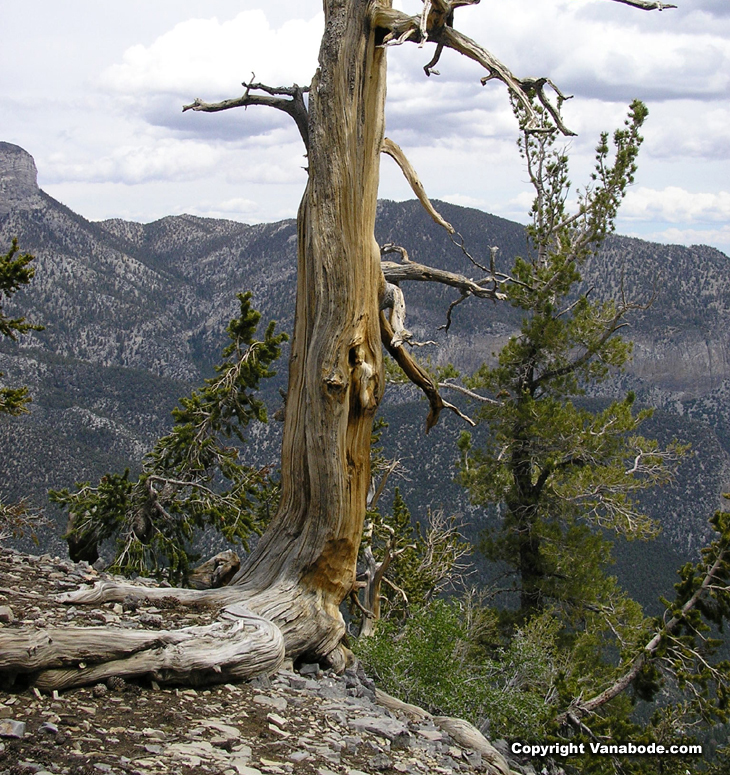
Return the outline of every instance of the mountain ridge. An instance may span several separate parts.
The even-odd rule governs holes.
[[[224,327],[237,310],[236,292],[251,290],[264,321],[276,318],[281,330],[292,331],[296,272],[296,221],[252,225],[188,215],[168,216],[145,225],[118,219],[90,222],[38,188],[31,155],[0,144],[0,247],[18,236],[22,250],[36,254],[36,278],[6,306],[47,327],[17,343],[0,342],[0,368],[9,384],[28,384],[35,399],[29,415],[18,419],[0,418],[0,443],[5,453],[5,475],[0,478],[0,498],[27,496],[45,507],[45,491],[139,464],[141,453],[171,426],[170,412],[178,398],[210,375],[224,341]],[[708,535],[707,518],[720,503],[720,491],[730,484],[730,364],[729,341],[730,279],[727,256],[711,248],[658,245],[615,235],[583,267],[584,285],[607,297],[634,288],[640,299],[652,294],[658,274],[673,279],[658,282],[655,304],[632,318],[635,357],[631,366],[588,397],[599,402],[635,389],[640,403],[659,407],[657,434],[691,436],[701,447],[680,484],[656,497],[657,511],[677,511],[661,515],[670,544],[683,554],[695,552]],[[471,298],[455,308],[450,332],[437,331],[457,293],[442,286],[413,282],[405,286],[409,327],[419,339],[437,339],[431,358],[436,365],[453,362],[466,373],[493,355],[520,326],[517,310]],[[393,454],[417,450],[405,488],[416,501],[418,515],[448,493],[448,506],[477,526],[489,517],[468,504],[465,494],[449,481],[457,455],[453,441],[462,428],[450,417],[425,440],[422,434],[425,413],[417,393],[390,387],[382,411],[392,424],[385,438]],[[472,276],[478,272],[467,256],[423,211],[418,202],[379,202],[377,241],[403,243],[413,260]],[[498,268],[508,270],[515,255],[527,251],[524,226],[479,211],[439,202],[436,207],[455,225],[472,255],[488,258],[491,245],[499,246]],[[250,430],[258,462],[276,460],[280,427],[274,423]],[[278,377],[264,388],[272,410],[279,406],[278,390],[286,385],[286,353]],[[442,481],[434,485],[431,471],[441,471]]]

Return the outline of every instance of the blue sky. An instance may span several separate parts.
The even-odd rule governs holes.
[[[0,5],[0,26],[14,33],[0,55],[0,139],[21,145],[35,157],[43,189],[91,220],[115,217],[144,221],[184,212],[256,223],[294,216],[305,182],[303,147],[288,117],[259,107],[212,115],[181,112],[181,105],[197,97],[212,101],[241,94],[241,82],[255,72],[256,79],[274,84],[307,83],[315,70],[322,5],[315,0],[124,0],[28,0]],[[664,242],[712,244],[730,254],[730,4],[725,0],[676,0],[680,9],[646,13],[609,0],[489,0],[457,12],[456,27],[489,49],[519,76],[548,75],[573,99],[564,108],[566,123],[579,134],[568,143],[576,186],[587,180],[598,134],[620,125],[629,102],[636,97],[646,100],[650,111],[637,179],[623,206],[618,231]],[[505,89],[497,82],[481,87],[479,67],[447,51],[439,65],[441,76],[425,77],[422,70],[433,50],[409,44],[389,50],[388,133],[414,162],[430,196],[524,221],[532,197],[515,143],[517,133]],[[382,162],[381,196],[395,200],[412,196],[391,159]],[[422,6],[420,0],[402,0],[393,4],[415,14]]]

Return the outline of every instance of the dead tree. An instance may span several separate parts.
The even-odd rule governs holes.
[[[396,145],[383,140],[387,49],[402,42],[434,43],[437,51],[425,70],[431,73],[445,47],[477,61],[485,70],[483,81],[500,80],[539,130],[540,122],[533,106],[541,103],[559,129],[567,133],[559,113],[564,97],[548,78],[518,78],[488,51],[453,28],[454,10],[480,0],[424,0],[423,13],[413,16],[392,9],[390,0],[323,0],[325,23],[316,76],[309,87],[276,88],[248,82],[242,97],[213,105],[197,100],[187,108],[205,113],[260,104],[284,111],[294,119],[308,151],[308,180],[298,214],[298,281],[282,454],[282,492],[279,510],[266,534],[228,587],[210,590],[148,589],[145,597],[173,597],[182,602],[206,602],[220,607],[220,621],[208,628],[189,628],[172,633],[73,628],[0,631],[0,674],[30,673],[38,686],[49,690],[93,682],[111,675],[150,675],[166,683],[199,683],[230,680],[275,670],[286,655],[344,667],[345,655],[340,643],[346,629],[338,606],[352,590],[370,480],[369,457],[372,420],[383,394],[382,342],[430,400],[429,427],[445,405],[433,380],[413,361],[385,314],[389,267],[381,265],[381,252],[374,236],[380,156],[384,150],[396,159],[422,202],[430,207],[415,174]],[[130,591],[128,584],[103,584],[64,596],[68,603],[122,601]],[[484,277],[477,283],[486,296],[497,299],[503,277]],[[664,3],[617,0],[641,8],[664,8]],[[409,272],[425,271],[411,265]]]

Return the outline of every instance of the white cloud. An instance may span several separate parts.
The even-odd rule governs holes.
[[[730,39],[728,26],[702,15],[681,15],[670,12],[647,14],[604,0],[594,2],[529,0],[512,0],[508,3],[490,3],[489,8],[477,7],[460,10],[456,15],[456,27],[483,45],[520,77],[548,75],[568,94],[626,102],[637,96],[645,99],[720,98],[727,96],[730,88]],[[477,77],[473,63],[444,55],[441,78],[474,81]],[[419,2],[404,3],[408,12],[417,13]],[[427,53],[421,50],[421,65],[425,64]],[[398,52],[390,60],[405,56]]]
[[[535,194],[533,190],[522,192],[508,201],[500,208],[496,212],[501,215],[521,222],[526,222],[530,219],[528,215],[533,205]]]
[[[644,13],[607,0],[513,0],[457,10],[455,26],[487,48],[518,76],[549,75],[564,92],[576,97],[565,105],[566,123],[581,136],[574,142],[582,151],[592,149],[599,131],[616,127],[623,119],[627,105],[635,96],[649,102],[652,116],[647,129],[647,152],[666,158],[691,155],[697,158],[715,158],[718,153],[730,154],[730,122],[726,105],[718,101],[730,96],[730,27],[703,13]],[[438,67],[442,75],[425,78],[422,69],[433,50],[407,44],[389,51],[388,127],[434,138],[453,136],[468,142],[472,136],[516,136],[516,130],[504,85],[493,82],[482,88],[478,81],[483,72],[475,63],[446,50]],[[396,5],[410,13],[419,13],[421,3],[416,0],[404,0]],[[701,113],[704,118],[701,132],[691,118]],[[709,0],[703,4],[717,14],[722,9]],[[658,112],[671,121],[654,120]]]
[[[229,183],[236,183],[245,182],[252,183],[279,184],[300,183],[303,188],[306,182],[306,177],[301,165],[301,153],[297,159],[281,158],[277,153],[274,158],[270,155],[253,163],[251,162],[249,154],[241,154],[235,163],[229,166],[224,179]]]
[[[200,142],[163,138],[155,142],[148,142],[138,145],[125,145],[115,148],[111,154],[103,158],[84,161],[69,161],[61,154],[52,155],[46,177],[52,182],[71,182],[75,181],[98,182],[119,182],[133,185],[162,180],[171,181],[183,181],[192,180],[209,171],[221,162],[222,154],[220,150]]]
[[[621,218],[686,224],[730,221],[730,192],[724,191],[705,193],[695,193],[676,186],[671,186],[659,191],[641,186],[628,192],[621,209]]]
[[[255,72],[256,80],[273,85],[290,85],[294,82],[308,84],[316,68],[318,46],[324,19],[320,13],[308,21],[296,19],[287,22],[277,29],[271,27],[263,11],[257,9],[242,12],[229,21],[220,22],[216,19],[192,19],[182,22],[147,46],[139,44],[131,47],[124,53],[123,62],[107,68],[99,78],[99,86],[126,95],[170,94],[208,99],[237,96],[242,90],[240,84]]]
[[[637,236],[643,239],[668,244],[695,245],[712,245],[730,257],[730,226],[713,229],[669,228],[664,230],[643,232],[639,234],[632,234],[629,236]]]
[[[226,200],[222,202],[203,201],[194,207],[189,209],[190,214],[214,218],[226,218],[241,221],[246,221],[251,222],[261,218],[261,209],[258,203],[249,199],[239,197]]]
[[[669,159],[730,159],[730,104],[719,102],[702,103],[697,100],[684,100],[669,104],[665,103],[650,108],[650,114],[644,134],[647,140],[646,152],[654,158]]]

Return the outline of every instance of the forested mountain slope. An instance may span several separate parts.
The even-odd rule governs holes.
[[[23,250],[37,255],[33,284],[19,292],[7,309],[44,325],[46,330],[0,346],[0,369],[8,385],[28,384],[34,399],[29,416],[0,419],[0,497],[12,499],[28,496],[38,505],[46,505],[45,492],[137,464],[145,450],[171,425],[170,412],[177,399],[209,375],[224,342],[223,328],[237,310],[236,292],[251,289],[265,320],[276,319],[283,330],[291,330],[294,314],[296,231],[294,220],[252,226],[230,221],[177,216],[142,225],[118,220],[91,223],[38,189],[33,158],[19,147],[0,142],[0,248],[6,249],[16,236]],[[602,297],[624,293],[639,300],[656,296],[650,308],[633,316],[628,334],[635,342],[635,357],[629,369],[587,400],[600,401],[632,388],[642,403],[659,407],[647,433],[693,442],[694,455],[683,465],[677,485],[647,497],[647,509],[664,524],[666,556],[695,551],[706,535],[707,518],[718,505],[721,491],[730,487],[729,333],[730,281],[727,256],[707,247],[665,246],[613,236],[583,270],[585,285]],[[473,507],[452,480],[457,454],[454,441],[463,427],[455,417],[445,417],[427,438],[423,434],[426,407],[412,389],[392,386],[382,412],[391,425],[383,438],[388,453],[401,457],[409,475],[401,484],[414,514],[422,516],[427,505],[459,512],[472,524],[472,536],[489,517]],[[491,357],[520,324],[516,312],[503,304],[471,298],[455,308],[450,332],[438,331],[457,293],[442,286],[404,283],[409,325],[418,338],[438,341],[418,354],[440,365],[452,362],[467,372]],[[405,246],[412,260],[477,277],[479,273],[462,250],[413,202],[380,204],[377,239]],[[476,260],[488,262],[490,246],[499,246],[498,267],[508,271],[514,256],[526,252],[524,227],[479,211],[438,203],[441,213],[453,223]],[[251,453],[262,463],[276,460],[280,426],[276,422],[252,431]],[[272,411],[281,405],[278,389],[286,386],[285,359],[267,392]]]

